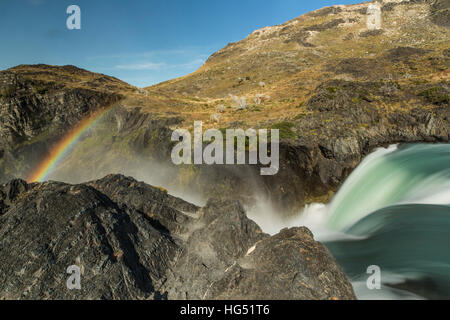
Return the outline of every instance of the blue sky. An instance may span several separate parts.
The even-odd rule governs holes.
[[[202,65],[209,56],[230,42],[239,41],[255,30],[267,26],[279,24],[305,13],[325,6],[363,2],[359,0],[228,0],[224,1],[210,0],[77,0],[0,0],[0,69],[5,69],[20,64],[29,64],[42,63],[56,65],[72,64],[89,70],[114,76],[134,85],[143,87],[190,73]],[[81,8],[81,30],[70,30],[66,28],[67,7],[74,4]]]

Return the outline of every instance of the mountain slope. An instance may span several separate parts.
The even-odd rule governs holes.
[[[150,94],[168,94],[191,102],[191,107],[180,111],[185,117],[184,125],[191,129],[193,120],[203,120],[205,127],[279,128],[282,139],[281,169],[277,176],[262,183],[277,196],[271,198],[277,203],[308,202],[317,200],[324,201],[366,154],[377,147],[395,143],[424,141],[431,142],[448,141],[450,132],[450,88],[449,84],[450,52],[450,32],[447,18],[450,8],[450,1],[373,1],[355,5],[327,7],[304,15],[278,26],[268,27],[255,31],[242,41],[230,44],[210,57],[200,69],[189,75],[147,88]],[[381,29],[368,30],[367,23],[369,5],[379,5],[381,12]],[[286,188],[287,181],[293,182]]]
[[[115,106],[105,119],[89,132],[53,173],[51,178],[63,181],[78,183],[114,172],[124,173],[196,197],[201,202],[213,196],[237,198],[247,204],[258,203],[258,197],[273,203],[281,214],[292,212],[311,202],[326,202],[363,157],[375,148],[395,143],[448,141],[450,128],[450,89],[449,84],[450,38],[447,20],[449,1],[428,1],[415,0],[374,2],[325,8],[306,14],[281,25],[257,30],[242,41],[229,45],[211,56],[199,70],[187,76],[144,89],[137,89],[118,81],[77,69],[73,81],[70,72],[47,66],[24,66],[3,71],[0,75],[26,78],[28,83],[22,91],[12,92],[8,84],[2,83],[0,102],[2,122],[0,128],[0,180],[5,181],[13,177],[26,178],[50,151],[54,143],[72,126],[95,109],[111,105]],[[194,120],[202,120],[204,128],[274,128],[280,130],[280,170],[276,176],[260,177],[259,166],[174,166],[170,160],[172,130],[181,127],[192,130]],[[382,15],[381,30],[367,30],[367,11],[369,4],[380,4]],[[58,90],[35,89],[32,84],[43,79],[55,79],[47,82],[49,87],[62,85]]]
[[[237,114],[249,125],[259,125],[279,119],[293,120],[298,116],[308,115],[311,110],[307,108],[308,102],[317,92],[317,88],[331,80],[341,80],[340,88],[348,81],[357,86],[362,82],[374,83],[382,86],[399,85],[408,92],[408,100],[416,99],[410,105],[433,105],[419,96],[424,87],[438,87],[448,98],[449,38],[448,20],[444,19],[450,8],[450,1],[397,1],[371,2],[355,5],[327,7],[304,15],[280,25],[257,30],[241,41],[232,43],[212,55],[200,69],[189,75],[147,88],[151,92],[207,99],[210,113],[216,113],[215,107],[222,103],[229,108],[221,117],[224,126],[236,120]],[[367,7],[372,4],[379,4],[382,14],[382,28],[378,30],[367,30]],[[247,98],[248,110],[236,110],[234,102],[230,95]],[[393,90],[386,88],[384,94],[370,90],[366,94],[372,94],[381,99],[394,95]],[[403,108],[394,101],[386,101],[386,108]],[[404,100],[402,94],[398,98]]]

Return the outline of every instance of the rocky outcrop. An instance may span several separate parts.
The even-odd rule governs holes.
[[[131,86],[113,78],[97,74],[72,66],[57,67],[44,65],[28,66],[23,65],[0,72],[0,161],[3,166],[0,172],[0,181],[4,181],[12,176],[16,176],[27,167],[35,165],[56,140],[82,120],[100,109],[106,108],[120,101],[124,97],[119,89],[130,90]],[[22,158],[27,158],[27,163],[19,163]]]
[[[0,91],[1,111],[0,115],[1,125],[0,137],[3,144],[17,145],[46,132],[64,132],[63,128],[72,127],[86,116],[100,108],[104,108],[118,101],[122,97],[119,93],[109,92],[100,88],[96,90],[93,88],[73,87],[65,83],[61,74],[55,82],[38,80],[45,75],[17,71],[10,69],[0,72]],[[61,69],[66,71],[71,77],[76,78],[73,68],[94,76],[95,74],[73,67],[60,67],[38,66],[40,72],[55,73]]]
[[[314,240],[312,234],[305,228],[286,229],[272,237],[263,233],[255,223],[247,218],[239,202],[210,200],[205,207],[200,208],[169,195],[165,191],[120,175],[112,175],[86,184],[75,185],[53,182],[28,184],[20,180],[14,180],[0,187],[0,299],[355,299],[354,293],[348,279],[324,246]],[[81,269],[81,289],[69,290],[66,285],[68,267],[74,265]]]
[[[78,162],[67,162],[66,169],[54,176],[62,179],[76,172],[76,182],[88,180],[94,175],[124,170],[129,175],[151,172],[155,175],[151,161],[160,163],[165,176],[161,184],[168,188],[186,190],[202,197],[238,200],[247,205],[255,204],[258,197],[270,200],[280,214],[292,212],[313,201],[325,202],[363,158],[376,148],[398,143],[431,142],[447,142],[449,135],[450,108],[444,103],[439,102],[441,89],[443,98],[449,96],[445,84],[430,89],[426,86],[400,90],[395,82],[358,83],[360,82],[331,81],[316,89],[315,95],[305,103],[308,109],[322,111],[286,123],[282,131],[285,135],[280,144],[280,169],[276,176],[260,176],[260,167],[249,165],[232,166],[222,165],[174,166],[170,158],[173,144],[170,139],[173,127],[180,126],[183,120],[178,117],[157,118],[138,109],[127,110],[119,108],[108,116],[105,126],[110,132],[99,133],[97,148],[102,148],[101,156],[107,159],[106,163],[114,164],[117,153],[130,153],[127,162],[100,170],[95,164],[97,160],[88,151],[86,158],[73,158]],[[400,103],[408,99],[429,99],[437,102],[432,108],[410,108],[406,106],[387,112],[377,107],[375,101],[390,100]],[[109,145],[105,134],[112,134],[114,142]],[[89,165],[81,167],[76,165],[80,160]],[[127,142],[127,150],[121,150],[123,141]],[[140,169],[135,171],[129,168],[133,166]],[[423,92],[438,92],[427,95]]]
[[[432,86],[428,84],[411,87],[400,87],[395,81],[363,82],[334,80],[317,87],[314,94],[305,104],[308,109],[316,112],[307,116],[299,117],[291,122],[291,135],[280,145],[280,171],[276,176],[265,178],[265,184],[278,192],[272,192],[272,198],[275,203],[282,205],[283,210],[301,206],[305,203],[317,200],[326,201],[327,194],[336,189],[365,156],[377,148],[399,143],[433,142],[431,143],[448,142],[450,137],[450,92],[447,83],[442,83]],[[411,107],[406,102],[414,99],[421,100],[423,104],[432,103],[432,107]],[[387,111],[379,106],[390,101],[400,106]],[[286,187],[285,182],[290,180],[290,186]]]

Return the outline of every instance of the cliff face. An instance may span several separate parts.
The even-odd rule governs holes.
[[[79,185],[70,185],[56,182],[28,184],[21,180],[14,180],[0,187],[0,297],[4,299],[355,299],[353,290],[346,276],[324,246],[314,240],[312,234],[305,228],[287,229],[272,237],[263,233],[255,223],[247,218],[239,202],[211,200],[205,207],[201,208],[169,195],[165,191],[120,175],[111,175],[102,179]],[[68,267],[74,265],[81,269],[81,290],[68,290],[66,284]]]
[[[19,176],[37,164],[55,141],[59,139],[70,129],[82,120],[98,110],[112,105],[123,98],[123,93],[131,90],[131,86],[113,78],[89,72],[72,66],[57,67],[42,65],[34,66],[20,66],[0,72],[0,163],[2,167],[0,174],[0,182],[12,176]]]

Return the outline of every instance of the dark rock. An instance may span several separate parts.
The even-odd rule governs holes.
[[[345,22],[346,21],[341,18],[337,19],[334,19],[328,22],[321,24],[310,26],[305,28],[304,30],[307,31],[316,31],[320,32],[337,27],[339,25],[345,23]]]
[[[120,85],[129,88],[126,84],[114,78],[98,75],[73,66],[58,67],[43,65],[27,66],[23,65],[0,72],[0,147],[4,152],[7,159],[0,173],[0,181],[4,181],[12,175],[18,176],[17,171],[23,170],[18,159],[27,158],[27,166],[32,166],[41,160],[40,156],[49,150],[58,139],[83,119],[97,111],[113,105],[123,98],[118,89]],[[81,76],[92,78],[92,83],[84,87],[72,84]],[[96,83],[103,78],[107,78],[107,84]]]
[[[380,35],[384,33],[384,30],[380,29],[376,30],[370,30],[364,31],[359,34],[359,36],[363,38],[376,36]]]
[[[12,180],[8,183],[0,186],[0,215],[2,215],[17,198],[23,193],[29,189],[28,185],[25,181],[18,179]]]
[[[435,0],[432,5],[431,8],[431,18],[432,22],[438,25],[446,27],[450,27],[450,1],[446,0]]]
[[[105,196],[94,189],[83,185],[74,186],[58,183],[37,184],[13,204],[0,220],[0,255],[2,259],[0,269],[1,297],[5,299],[129,299],[149,298],[154,292],[152,277],[164,272],[169,257],[175,253],[175,246],[172,240],[155,229],[151,225],[145,218],[134,210],[123,210]],[[82,281],[82,290],[68,290],[66,286],[67,275],[66,270],[71,264],[81,267]],[[153,252],[159,255],[156,259],[143,249],[157,245],[160,250]],[[151,265],[153,270],[147,270]]]
[[[311,233],[305,227],[285,230],[273,237],[263,233],[255,223],[247,218],[238,201],[209,201],[205,207],[200,209],[153,187],[119,175],[111,175],[103,179],[86,184],[72,185],[56,182],[27,184],[23,181],[16,180],[0,187],[3,204],[0,219],[0,298],[9,299],[267,299],[355,299],[349,280],[323,245],[314,241]],[[67,290],[67,267],[77,265],[81,271],[81,290]]]
[[[448,27],[450,26],[450,2],[447,0],[405,0],[398,2],[391,2],[383,4],[382,11],[392,11],[395,7],[400,6],[405,6],[418,3],[430,3],[430,20],[435,24],[439,26]]]
[[[227,299],[231,297],[241,299],[293,299],[343,299],[349,299],[352,288],[349,283],[339,287],[334,286],[336,280],[345,284],[345,278],[340,267],[334,261],[329,259],[330,254],[324,246],[314,240],[310,231],[303,227],[282,230],[279,234],[272,237],[267,237],[257,243],[253,251],[243,257],[238,264],[234,264],[228,271],[225,277],[212,285],[209,295],[216,298]]]
[[[417,55],[421,56],[426,54],[429,51],[420,48],[408,47],[398,47],[388,51],[386,55],[387,58],[395,62],[408,59],[409,57]]]
[[[110,175],[105,178],[88,183],[90,185],[106,195],[115,202],[122,206],[131,206],[146,216],[153,225],[161,231],[165,231],[169,234],[178,234],[186,229],[186,225],[193,214],[195,217],[199,208],[178,198],[168,195],[166,190],[160,189],[121,175]]]
[[[308,15],[314,17],[318,17],[327,16],[327,15],[340,13],[342,10],[341,8],[337,7],[328,7],[324,8],[308,13]]]

